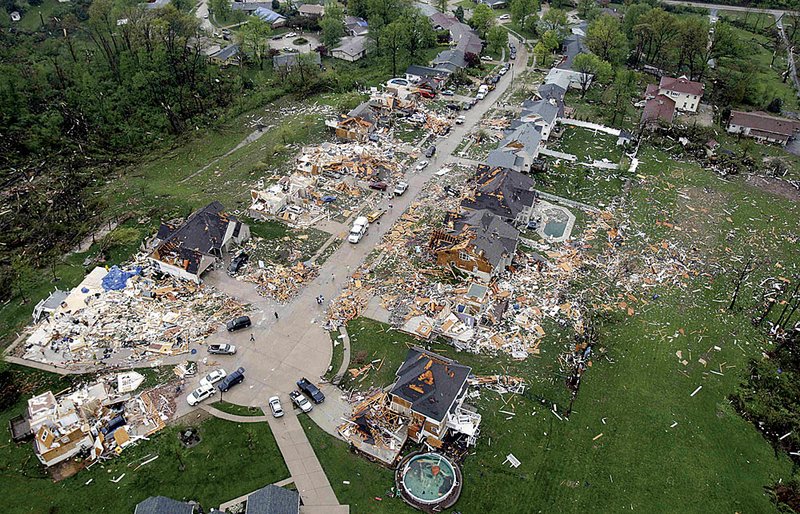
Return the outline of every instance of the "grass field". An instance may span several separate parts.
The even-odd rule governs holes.
[[[8,440],[0,448],[0,490],[14,500],[5,509],[13,513],[39,513],[132,512],[136,504],[151,495],[163,495],[177,499],[198,499],[206,510],[221,503],[290,476],[267,423],[239,424],[212,418],[197,420],[168,427],[137,446],[127,449],[117,458],[101,463],[57,483],[51,481],[34,455],[31,443],[17,445]],[[19,376],[26,394],[14,406],[0,413],[0,424],[6,427],[10,418],[24,411],[27,397],[47,390],[60,391],[81,377],[67,379],[43,372],[12,366],[12,370]],[[199,428],[201,442],[190,450],[183,447],[177,435],[187,427],[187,423]],[[135,470],[140,462],[157,455],[158,459]],[[117,483],[110,482],[125,473],[124,477]]]
[[[501,358],[455,353],[452,348],[433,345],[433,349],[473,367],[478,374],[500,369],[528,378],[530,385],[524,396],[501,396],[485,391],[475,403],[484,418],[476,451],[463,462],[464,490],[452,512],[495,512],[500,498],[514,500],[503,503],[503,512],[570,512],[770,512],[776,509],[764,487],[789,478],[793,467],[785,455],[776,455],[767,441],[732,409],[727,398],[742,382],[747,362],[771,346],[764,333],[750,324],[761,278],[776,273],[794,275],[800,268],[792,240],[800,227],[800,206],[754,188],[739,180],[724,182],[708,171],[646,146],[639,152],[642,163],[630,191],[625,216],[634,274],[644,272],[642,258],[662,239],[695,248],[704,261],[701,274],[684,279],[684,287],[665,285],[633,290],[637,302],[634,316],[606,316],[599,327],[601,352],[585,375],[569,421],[560,421],[550,411],[552,402],[562,405],[568,396],[549,352],[518,364]],[[341,444],[312,427],[305,428],[340,500],[351,504],[353,512],[413,512],[385,495],[394,478],[390,472],[357,459]],[[349,324],[354,353],[360,347],[370,358],[385,358],[383,366],[396,369],[411,339],[373,321],[358,319]],[[740,256],[750,249],[762,256],[758,269],[743,288],[740,305],[732,311],[725,309],[732,287],[730,276]],[[549,331],[545,343],[555,348],[569,340],[569,334]],[[384,370],[362,381],[385,386],[390,377]],[[516,470],[501,463],[510,452],[523,462]],[[511,417],[498,410],[517,413]]]
[[[223,401],[218,401],[211,404],[211,406],[221,411],[231,414],[241,416],[264,416],[264,412],[258,407],[254,407],[244,406]]]

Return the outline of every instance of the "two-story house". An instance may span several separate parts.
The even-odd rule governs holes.
[[[474,187],[461,201],[460,206],[462,211],[469,211],[486,210],[515,226],[525,225],[529,222],[536,197],[534,189],[534,180],[530,177],[512,169],[483,165],[479,165],[476,172]]]
[[[677,78],[662,76],[658,88],[654,85],[648,85],[646,92],[646,97],[649,98],[659,95],[663,95],[669,98],[675,102],[675,108],[680,111],[689,112],[696,112],[704,93],[704,83],[693,81],[684,75]]]

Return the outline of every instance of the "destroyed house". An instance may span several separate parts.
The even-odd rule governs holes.
[[[193,514],[196,512],[194,504],[179,501],[163,496],[153,496],[144,500],[138,504],[135,509],[134,514]]]
[[[203,272],[220,259],[233,242],[240,243],[249,239],[250,234],[249,227],[224,211],[224,207],[216,200],[191,215],[186,221],[179,225],[163,222],[157,234],[155,249],[147,259],[159,270],[174,276],[198,282]]]
[[[341,115],[339,119],[334,122],[326,122],[327,125],[335,129],[336,136],[343,139],[354,141],[367,141],[370,135],[376,130],[377,120],[377,116],[368,100],[353,109],[345,115]]]
[[[409,351],[405,360],[396,373],[397,380],[390,389],[390,410],[409,417],[408,436],[418,442],[425,440],[433,446],[439,447],[450,429],[472,436],[476,435],[481,416],[465,407],[463,403],[468,388],[467,379],[471,372],[471,368],[418,347],[413,347]]]
[[[520,231],[487,210],[476,210],[460,216],[449,213],[445,221],[445,228],[432,233],[430,245],[439,265],[450,265],[484,280],[488,280],[511,265],[517,246]]]
[[[511,169],[479,165],[475,178],[473,191],[463,198],[460,205],[462,211],[468,211],[487,210],[509,223],[516,225],[526,225],[530,220],[532,208],[535,202],[534,182],[532,178]]]

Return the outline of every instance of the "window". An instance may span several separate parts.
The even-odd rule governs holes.
[[[459,260],[465,261],[469,261],[473,260],[472,256],[466,252],[460,251],[458,255]]]

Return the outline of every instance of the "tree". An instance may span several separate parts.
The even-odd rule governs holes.
[[[568,25],[566,13],[560,9],[555,9],[551,8],[544,14],[539,22],[539,32],[543,33],[547,31],[553,31],[558,36],[559,44],[566,38]]]
[[[649,10],[646,16],[642,16],[639,23],[634,29],[634,37],[636,48],[636,61],[643,55],[650,62],[659,67],[668,58],[666,50],[670,43],[678,36],[679,30],[675,16],[659,8]]]
[[[586,35],[585,44],[592,52],[605,61],[616,63],[623,61],[626,55],[627,49],[627,42],[624,34],[622,33],[619,21],[609,15],[602,15],[589,24]]]
[[[428,18],[421,13],[417,8],[410,8],[407,16],[408,36],[406,43],[406,49],[412,61],[416,60],[421,49],[432,47],[436,42],[436,35]]]
[[[494,23],[495,16],[493,10],[488,6],[484,4],[479,4],[474,7],[472,17],[469,21],[470,25],[477,31],[480,37],[484,39],[486,38],[486,34],[489,29]]]
[[[263,69],[264,60],[269,56],[269,38],[271,31],[270,24],[256,16],[251,16],[246,24],[242,25],[238,33],[238,38],[242,51],[259,66],[259,69]]]
[[[401,51],[407,47],[410,30],[406,21],[401,19],[397,19],[384,27],[381,31],[379,37],[383,50],[390,56],[392,71],[392,76],[396,76],[397,72],[397,61]]]
[[[439,11],[444,12],[442,13],[447,12],[447,8],[448,0],[436,0],[435,6],[436,6]]]
[[[321,30],[321,41],[324,46],[328,48],[334,48],[345,34],[344,13],[342,6],[337,2],[331,1],[325,4],[325,14],[319,22]]]
[[[16,287],[18,296],[21,298],[23,304],[28,303],[33,289],[36,282],[36,272],[31,266],[26,258],[21,256],[17,256],[13,258],[11,266],[14,273],[14,286]]]
[[[184,12],[188,12],[194,4],[189,0],[172,0],[171,3],[174,7],[180,11]]]
[[[472,52],[465,52],[465,61],[468,67],[474,67],[480,65],[480,57],[476,54]],[[463,71],[462,69],[458,71]]]
[[[614,82],[611,91],[613,99],[613,115],[611,121],[612,127],[616,124],[618,117],[623,120],[628,109],[629,101],[630,97],[635,94],[636,88],[636,78],[634,72],[630,70],[621,67],[617,70]]]
[[[676,68],[679,71],[686,69],[690,78],[694,78],[700,75],[701,71],[707,66],[706,51],[708,45],[709,33],[709,28],[708,24],[705,20],[694,17],[686,17],[680,19],[678,24],[679,28],[679,35],[675,40],[674,45],[677,47],[675,52],[678,60]]]
[[[487,43],[490,53],[499,55],[501,53],[502,49],[506,47],[508,42],[508,33],[503,27],[497,26],[492,26],[487,33]]]
[[[603,83],[607,82],[612,76],[612,70],[611,65],[594,54],[580,53],[575,58],[573,64],[573,69],[581,74],[579,80],[581,91],[581,97],[583,98],[588,88],[592,81]]]
[[[214,14],[215,17],[224,19],[230,15],[231,11],[231,3],[227,0],[209,0],[208,6],[210,11]]]
[[[512,0],[510,5],[512,21],[519,27],[521,31],[531,34],[535,34],[535,25],[538,20],[537,14],[539,7],[537,0]]]
[[[455,10],[454,13],[455,17],[461,22],[463,23],[464,21],[464,15],[465,15],[463,7],[459,5]]]
[[[349,0],[346,2],[347,6],[347,13],[352,16],[364,18],[367,18],[368,8],[368,0]]]
[[[579,17],[584,20],[591,21],[599,14],[599,9],[595,0],[578,0],[577,9]]]
[[[303,96],[307,96],[315,92],[321,84],[321,71],[319,67],[311,54],[300,54],[297,58],[297,63],[289,72],[287,79],[292,88]]]

